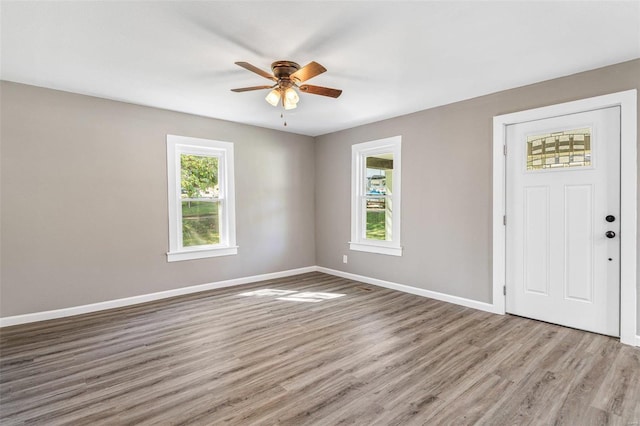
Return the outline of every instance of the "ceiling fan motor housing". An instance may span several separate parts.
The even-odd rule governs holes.
[[[290,80],[290,76],[294,73],[300,69],[300,65],[294,62],[288,61],[277,61],[271,64],[271,68],[275,77],[280,81],[285,80]]]

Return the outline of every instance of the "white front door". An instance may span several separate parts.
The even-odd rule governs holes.
[[[620,239],[620,107],[607,108],[516,124],[507,126],[506,187],[506,309],[509,313],[576,328],[614,336],[620,335]]]

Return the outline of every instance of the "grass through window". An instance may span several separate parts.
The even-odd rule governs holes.
[[[183,247],[203,245],[220,244],[219,228],[218,207],[219,202],[203,201],[182,201],[182,217]]]
[[[385,219],[385,210],[373,210],[367,209],[366,237],[367,239],[380,240],[386,240]]]

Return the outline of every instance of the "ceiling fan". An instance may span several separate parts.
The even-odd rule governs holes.
[[[272,89],[266,97],[266,101],[276,107],[280,101],[286,110],[296,108],[299,98],[298,94],[294,88],[298,88],[301,92],[330,97],[337,98],[341,95],[342,90],[305,84],[300,86],[299,84],[327,71],[325,67],[313,61],[303,67],[296,63],[291,61],[277,61],[271,64],[273,75],[253,65],[246,62],[235,62],[235,64],[275,82],[275,84],[231,89],[234,92],[241,92],[265,89]]]

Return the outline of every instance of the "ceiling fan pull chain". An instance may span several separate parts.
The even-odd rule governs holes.
[[[284,127],[288,126],[287,125],[285,117],[284,119],[284,115],[282,112],[280,117],[283,119],[284,123]]]

